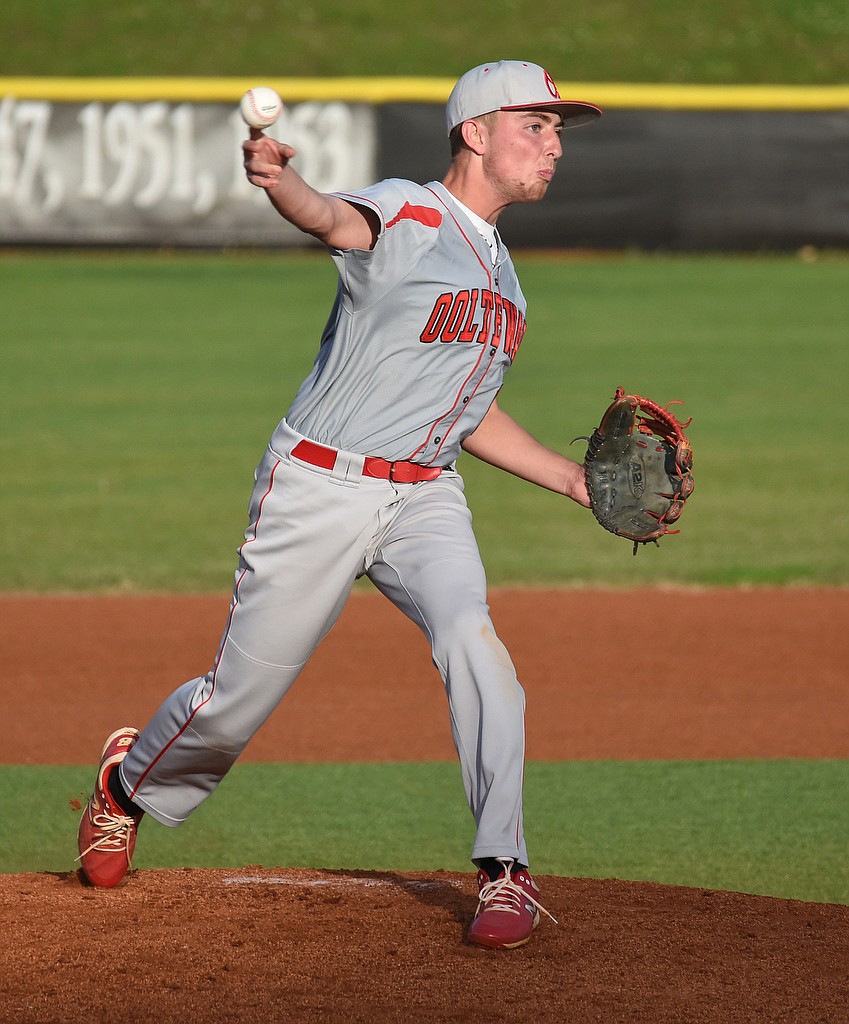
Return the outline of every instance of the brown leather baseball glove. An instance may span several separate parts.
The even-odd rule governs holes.
[[[593,513],[600,524],[611,533],[633,541],[635,555],[639,545],[657,541],[663,534],[680,532],[669,528],[678,519],[694,489],[692,471],[693,454],[685,430],[692,420],[682,423],[667,408],[648,399],[628,393],[620,386],[592,436],[583,438],[588,444],[585,460],[585,477]]]

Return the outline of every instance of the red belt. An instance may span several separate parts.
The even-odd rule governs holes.
[[[362,475],[375,478],[386,479],[399,483],[412,483],[436,479],[442,472],[442,467],[428,467],[408,461],[390,462],[378,457],[365,457]],[[291,455],[307,463],[329,470],[334,468],[338,455],[337,451],[303,438],[291,451]]]

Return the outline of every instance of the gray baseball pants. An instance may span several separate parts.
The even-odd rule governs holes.
[[[435,480],[406,485],[361,476],[362,456],[341,452],[332,471],[304,464],[289,454],[301,437],[283,422],[278,428],[258,469],[229,615],[214,666],[205,676],[189,681],[166,698],[120,767],[122,781],[134,801],[162,824],[177,826],[210,795],[286,692],[343,609],[355,580],[364,574],[425,633],[446,690],[452,731],[468,802],[477,827],[471,859],[506,855],[528,864],[523,832],[524,696],[509,655],[494,631],[486,601],[486,581],[460,476],[450,469]]]

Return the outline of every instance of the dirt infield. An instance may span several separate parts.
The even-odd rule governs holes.
[[[475,950],[462,942],[475,905],[473,875],[319,872],[246,868],[236,871],[142,871],[111,893],[84,887],[76,874],[0,875],[0,1020],[21,1024],[78,1022],[365,1021],[468,1022],[677,1022],[717,1024],[845,1022],[849,1003],[849,908],[622,881],[542,878],[543,900],[560,924],[543,923],[527,948],[504,954]],[[528,755],[535,759],[621,758],[849,757],[848,590],[501,591],[492,596],[493,618],[512,652],[528,695]],[[8,763],[93,763],[105,735],[117,725],[144,724],[162,697],[180,682],[206,671],[227,612],[227,598],[0,598],[0,719],[4,724],[0,761]],[[258,760],[386,760],[453,759],[441,687],[422,636],[380,597],[357,595],[283,704],[256,737],[245,757]]]

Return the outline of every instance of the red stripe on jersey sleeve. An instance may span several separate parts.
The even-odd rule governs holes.
[[[442,214],[437,210],[422,206],[412,206],[408,201],[399,211],[395,217],[386,224],[386,230],[392,227],[403,220],[412,220],[420,223],[428,227],[438,228],[442,222]]]

